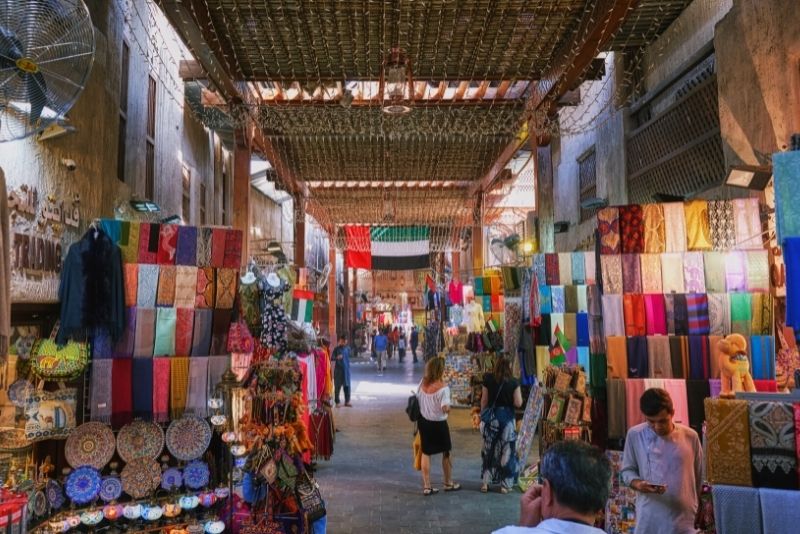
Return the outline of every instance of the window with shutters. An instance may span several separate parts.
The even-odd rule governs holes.
[[[593,146],[577,160],[579,172],[579,208],[585,200],[597,197],[596,176],[596,151]],[[580,208],[580,223],[593,218],[597,209],[586,209]]]
[[[147,116],[146,133],[146,152],[145,175],[145,195],[148,200],[155,200],[155,146],[156,124],[156,106],[157,84],[155,79],[149,75],[148,84]]]

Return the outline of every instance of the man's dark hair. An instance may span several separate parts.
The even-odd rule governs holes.
[[[541,460],[540,467],[541,476],[549,482],[560,504],[582,514],[593,514],[604,508],[610,492],[611,464],[602,451],[581,441],[569,440],[558,442],[547,450]]]
[[[346,341],[346,336],[344,335],[339,335],[338,337],[338,341]]]
[[[650,388],[643,393],[640,399],[640,409],[643,414],[650,417],[655,417],[664,410],[671,414],[675,413],[672,400],[669,394],[666,390],[658,388]]]

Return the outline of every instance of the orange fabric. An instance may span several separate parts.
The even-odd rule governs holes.
[[[627,360],[627,350],[626,337],[622,336],[610,336],[606,338],[607,352],[607,377],[611,378],[628,379],[627,371],[628,367]]]
[[[623,305],[625,325],[625,331],[627,336],[642,336],[646,335],[646,312],[643,294],[625,294],[623,297]]]

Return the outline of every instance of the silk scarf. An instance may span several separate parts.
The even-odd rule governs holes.
[[[171,362],[170,377],[170,416],[173,420],[181,417],[185,411],[188,394],[189,370],[189,358],[181,357],[169,358]]]
[[[711,484],[726,484],[742,486],[752,486],[752,474],[750,456],[750,430],[748,408],[748,401],[744,400],[720,399],[709,399],[705,400],[705,413],[707,421],[707,434],[706,477]]]
[[[679,202],[665,203],[663,205],[665,223],[666,242],[665,247],[666,252],[678,253],[686,251],[686,239],[685,212],[683,203]]]
[[[622,254],[621,259],[622,267],[623,289],[624,293],[642,293],[642,280],[640,260],[640,254]]]
[[[703,253],[706,292],[711,293],[722,293],[726,292],[726,283],[725,276],[726,270],[725,263],[726,257],[725,253],[712,251]]]
[[[133,360],[132,371],[132,376],[133,382],[132,395],[133,417],[136,418],[149,420],[152,418],[153,406],[153,358],[138,358]]]
[[[702,293],[685,294],[687,308],[688,326],[688,333],[691,335],[708,335],[710,331],[710,324],[708,300],[707,295]]]
[[[132,421],[132,359],[114,359],[112,366],[111,388],[112,406],[111,424],[114,428],[118,428]]]
[[[191,352],[193,335],[194,315],[194,310],[187,308],[177,308],[176,313],[175,346],[175,354],[178,356],[190,356]]]
[[[662,287],[664,293],[684,293],[684,271],[682,254],[678,253],[663,253],[661,257]]]
[[[573,283],[576,285],[581,285],[586,284],[585,260],[584,257],[587,254],[583,252],[573,252],[571,255],[571,263]]]
[[[712,245],[711,233],[709,225],[708,204],[706,200],[696,199],[684,203],[686,229],[687,231],[687,246],[689,250],[712,250]]]
[[[644,296],[640,294],[626,294],[623,295],[623,305],[625,325],[625,334],[628,336],[644,336],[646,333],[646,311],[645,307]]]
[[[647,204],[643,206],[644,242],[644,252],[649,253],[657,254],[665,252],[666,248],[666,236],[664,212],[662,204]]]
[[[647,336],[648,365],[649,376],[655,378],[672,378],[672,368],[670,352],[669,338],[660,334],[659,336]]]
[[[634,426],[645,422],[645,417],[640,409],[640,399],[645,390],[645,379],[629,379],[625,381],[626,397],[626,422],[628,430]]]
[[[624,379],[628,378],[627,343],[626,337],[621,336],[607,336],[606,343],[607,350],[606,354],[607,358],[607,376],[610,378],[617,378]]]
[[[216,395],[217,386],[221,381],[224,374],[227,370],[231,368],[231,356],[227,355],[222,355],[220,356],[210,356],[208,359],[208,396],[210,397]]]
[[[194,308],[196,297],[198,276],[197,272],[199,268],[192,266],[176,266],[176,272],[175,295],[175,307],[182,308]]]
[[[689,378],[700,380],[710,378],[710,350],[708,336],[689,335],[688,339],[689,345]]]
[[[670,356],[672,367],[672,373],[674,378],[687,378],[689,369],[689,353],[688,338],[685,336],[669,336],[670,352]]]
[[[731,333],[731,319],[730,310],[731,312],[729,297],[728,293],[707,293],[708,300],[709,320],[709,331],[711,335],[725,336]]]
[[[551,295],[552,309],[551,313],[565,313],[566,309],[565,295],[565,291],[564,286],[558,285],[552,285],[551,288]]]
[[[156,299],[158,285],[159,269],[159,265],[141,264],[138,270],[137,307],[155,307]]]
[[[170,390],[171,368],[171,358],[153,358],[153,397],[152,401],[153,409],[153,419],[155,422],[162,423],[169,420],[169,402]]]
[[[770,335],[772,331],[773,307],[772,295],[768,293],[753,293],[751,297],[752,301],[751,307],[752,309],[751,330],[753,335]]]
[[[731,332],[741,334],[748,338],[751,335],[752,325],[752,302],[750,293],[730,293],[729,296],[731,304]]]
[[[747,198],[743,199],[734,199],[733,204],[736,238],[736,248],[740,250],[757,249],[763,248],[763,241],[761,235],[762,230],[761,227],[759,202],[757,198]]]
[[[727,251],[733,249],[736,244],[736,236],[733,209],[733,203],[729,200],[713,200],[708,202],[708,213],[711,238],[713,250],[718,251]]]
[[[751,292],[769,292],[769,258],[767,250],[759,250],[757,251],[746,251],[747,290]]]
[[[636,336],[632,337],[628,337],[626,341],[627,347],[627,372],[628,378],[647,378],[649,375],[647,338],[644,336]]]
[[[211,245],[211,261],[210,266],[217,268],[224,268],[225,250],[225,246],[227,235],[227,230],[222,228],[212,228]]]
[[[208,384],[208,365],[209,361],[208,357],[198,357],[189,359],[189,371],[188,390],[186,406],[186,412],[204,418],[207,416]]]
[[[173,306],[175,301],[176,277],[176,267],[173,265],[161,265],[159,271],[159,277],[156,301],[156,305],[161,306]]]
[[[747,286],[746,269],[746,261],[745,254],[740,251],[733,251],[726,254],[725,264],[726,268],[725,274],[726,278],[726,288],[727,292],[745,291]]]
[[[200,308],[214,308],[216,300],[215,298],[216,290],[215,269],[210,267],[197,268],[197,281],[196,292],[195,307]]]
[[[676,335],[688,335],[689,331],[689,322],[688,309],[687,296],[683,294],[676,294],[674,297],[674,310],[675,332]]]
[[[178,229],[177,248],[175,256],[176,264],[181,265],[197,265],[197,251],[198,231],[197,227],[191,226],[180,226]]]
[[[124,263],[123,267],[124,284],[125,306],[136,306],[138,299],[138,264],[134,263]]]
[[[621,245],[621,253],[640,253],[644,252],[644,234],[643,211],[641,206],[633,204],[619,207],[619,221]]]
[[[608,437],[612,439],[621,439],[625,437],[627,430],[626,413],[627,413],[626,390],[626,381],[615,378],[609,378],[606,382],[609,414],[608,421]]]
[[[545,279],[547,285],[559,285],[560,281],[559,256],[554,253],[547,253],[545,256]]]
[[[129,358],[133,356],[135,349],[137,308],[133,307],[128,307],[125,311],[125,327],[120,338],[113,348],[113,358]]]
[[[613,207],[607,207],[597,211],[598,230],[600,242],[600,254],[607,255],[619,254],[621,252],[620,233],[619,208]]]
[[[153,353],[155,337],[155,330],[156,310],[153,308],[142,308],[136,308],[135,330],[134,351],[133,355],[135,358],[152,357]]]
[[[705,275],[702,252],[686,252],[683,257],[684,271],[684,288],[686,293],[706,293],[705,280]]]
[[[231,229],[226,230],[225,245],[223,263],[222,267],[232,269],[239,269],[242,262],[242,253],[243,235],[241,230]]]
[[[751,372],[754,379],[765,380],[774,380],[776,371],[775,362],[775,350],[774,337],[767,335],[761,336],[753,336],[750,338],[751,356]]]
[[[663,387],[670,395],[673,402],[674,416],[674,421],[687,426],[689,425],[689,419],[688,400],[686,386],[686,381],[682,379],[663,379]]]
[[[601,258],[601,266],[603,286],[603,292],[607,294],[612,293],[622,293],[623,291],[621,255],[603,255]]]
[[[124,263],[138,263],[140,235],[140,223],[136,222],[123,222],[122,226],[120,247],[122,258]],[[127,241],[125,240],[127,233]]]
[[[178,226],[171,224],[162,224],[160,228],[158,252],[157,258],[159,264],[171,265],[175,265],[177,247],[178,233]]]
[[[177,319],[176,308],[157,308],[155,342],[153,356],[171,356],[175,355],[175,342],[176,334],[175,332]]]
[[[559,284],[564,285],[568,285],[573,284],[572,261],[572,253],[558,253]]]
[[[564,292],[565,312],[570,313],[576,313],[579,311],[578,306],[578,286],[573,285],[569,285],[564,287]]]
[[[663,294],[648,294],[644,296],[644,303],[646,318],[646,333],[651,336],[658,335],[667,336],[667,329],[665,309],[665,300]]]
[[[212,237],[213,233],[211,228],[207,227],[198,228],[197,237],[197,245],[196,249],[197,263],[197,267],[211,267]]]
[[[640,260],[640,265],[642,284],[642,293],[649,294],[663,293],[661,265],[661,258],[659,254],[643,254],[639,256]]]
[[[625,336],[625,323],[623,305],[623,296],[618,294],[604,294],[602,297],[602,305],[605,334],[608,336]]]
[[[92,362],[90,404],[90,408],[91,420],[102,422],[107,424],[111,422],[112,408],[112,397],[111,393],[112,383],[112,374],[113,360],[109,359],[94,359]]]
[[[597,274],[596,257],[595,252],[591,251],[584,254],[584,269],[586,282],[586,285],[595,285],[597,280]]]
[[[139,251],[138,262],[142,264],[156,264],[158,259],[158,243],[160,231],[160,225],[155,223],[140,223]]]
[[[749,406],[750,444],[754,486],[798,490],[798,481],[794,418],[794,412],[791,403],[760,401],[750,401]]]
[[[216,298],[215,307],[221,309],[229,309],[233,308],[237,290],[238,271],[235,269],[217,269],[216,276]]]

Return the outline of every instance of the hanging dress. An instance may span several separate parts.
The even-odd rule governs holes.
[[[287,348],[287,323],[288,319],[284,309],[282,299],[284,294],[288,289],[288,285],[283,279],[277,287],[269,284],[266,280],[262,282],[263,286],[261,293],[262,303],[262,312],[260,341],[263,347],[273,348],[279,352],[284,352]]]

